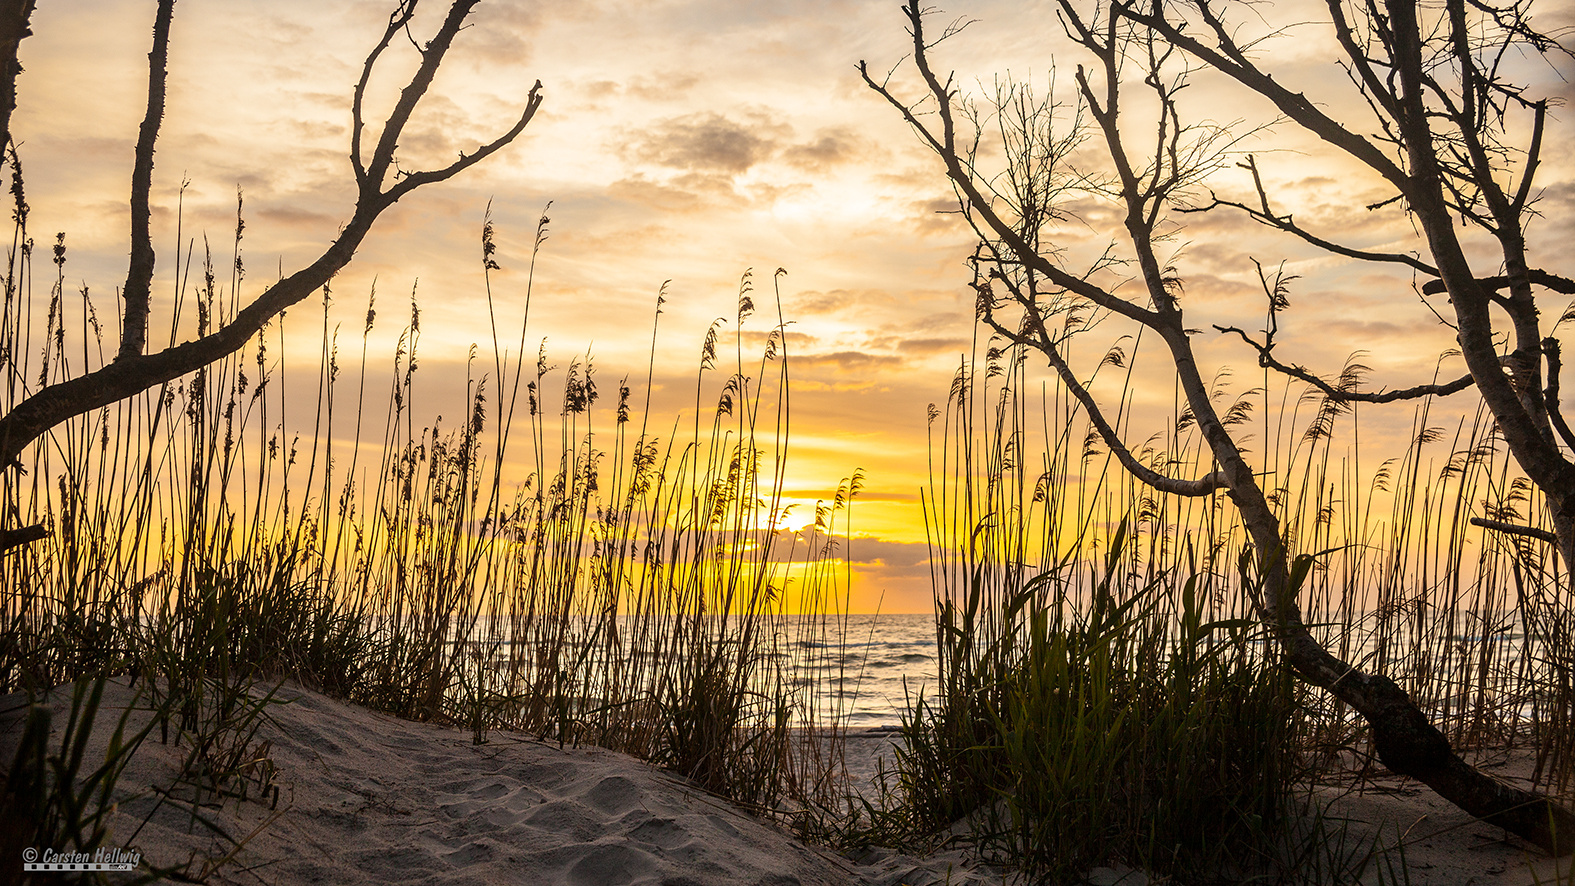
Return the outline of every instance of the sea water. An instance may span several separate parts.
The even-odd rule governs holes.
[[[788,616],[780,626],[778,656],[795,660],[782,663],[795,682],[795,705],[804,713],[812,707],[814,722],[825,724],[838,717],[851,732],[897,726],[921,696],[933,697],[938,681],[937,632],[933,613],[829,616]],[[1498,613],[1491,631],[1459,619],[1449,623],[1432,622],[1423,634],[1410,624],[1390,625],[1388,643],[1379,642],[1380,631],[1369,612],[1349,628],[1355,639],[1344,651],[1353,665],[1364,669],[1385,671],[1399,679],[1417,663],[1405,661],[1415,654],[1418,639],[1431,640],[1425,666],[1461,675],[1439,687],[1445,692],[1477,692],[1478,686],[1466,686],[1461,676],[1475,676],[1487,644],[1496,677],[1514,669],[1521,657],[1533,652],[1514,613]],[[1346,626],[1325,625],[1314,628],[1315,638],[1335,651],[1341,651],[1337,636]],[[1528,718],[1532,712],[1523,705],[1509,715]],[[1254,645],[1270,642],[1264,637],[1255,637]]]
[[[937,678],[936,623],[932,613],[888,615],[849,615],[838,619],[838,626],[825,641],[802,641],[800,682],[811,694],[818,711],[836,712],[846,717],[846,727],[856,730],[899,725],[901,715],[923,693],[933,692]]]
[[[844,616],[846,629],[829,631],[825,641],[802,641],[797,672],[804,702],[815,704],[817,712],[840,714],[851,731],[897,726],[921,695],[934,696],[938,670],[936,620],[932,613]],[[1474,694],[1478,687],[1463,684],[1476,682],[1487,651],[1496,677],[1504,680],[1531,649],[1515,612],[1501,612],[1491,622],[1495,628],[1486,631],[1469,620],[1438,620],[1428,625],[1427,660],[1422,665],[1457,674],[1434,688],[1442,694]],[[1344,650],[1355,667],[1386,672],[1400,679],[1418,664],[1406,660],[1417,655],[1420,637],[1413,624],[1390,625],[1388,631],[1379,630],[1372,613],[1364,613],[1353,626],[1323,625],[1314,628],[1315,639],[1339,652],[1338,634],[1349,629],[1354,639]],[[1532,715],[1525,702],[1504,714],[1525,719]],[[1254,637],[1253,645],[1270,643],[1266,636]],[[1388,642],[1378,639],[1387,632]]]

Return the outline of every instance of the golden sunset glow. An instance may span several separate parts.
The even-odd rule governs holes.
[[[848,519],[853,611],[928,612],[932,602],[919,491],[927,478],[928,404],[943,403],[960,361],[983,358],[966,260],[974,241],[936,159],[857,74],[859,60],[884,73],[910,51],[902,17],[888,0],[827,0],[810,3],[533,3],[487,0],[459,39],[398,154],[411,169],[447,162],[508,127],[539,78],[546,100],[520,141],[449,183],[417,192],[386,214],[346,272],[334,280],[327,325],[338,329],[341,364],[352,374],[373,286],[379,319],[367,341],[369,364],[387,367],[417,297],[424,413],[462,421],[468,352],[477,346],[473,377],[491,372],[495,355],[478,237],[489,205],[499,247],[490,282],[500,348],[532,364],[543,345],[558,389],[571,362],[592,360],[605,404],[627,376],[640,404],[649,372],[653,432],[664,440],[715,407],[715,377],[695,393],[705,331],[720,318],[717,359],[758,368],[780,301],[792,386],[784,529],[803,530],[857,468],[866,480]],[[362,60],[387,20],[389,2],[179,2],[175,15],[168,104],[154,175],[155,331],[175,289],[174,254],[209,243],[220,268],[229,263],[238,188],[244,199],[243,298],[315,257],[349,215],[355,191],[347,156],[351,94]],[[66,291],[86,287],[106,306],[125,277],[127,175],[145,98],[151,2],[41,3],[26,41],[14,127],[38,240],[66,232]],[[1262,326],[1262,297],[1253,260],[1298,276],[1281,342],[1287,357],[1330,375],[1354,352],[1367,350],[1373,388],[1429,382],[1454,336],[1425,306],[1405,269],[1350,264],[1227,213],[1190,215],[1170,240],[1203,360],[1239,368],[1235,393],[1257,385],[1254,354],[1210,325]],[[1417,236],[1399,211],[1363,209],[1381,188],[1295,131],[1254,130],[1273,119],[1265,103],[1206,73],[1184,94],[1185,109],[1240,134],[1237,154],[1254,153],[1281,211],[1367,249],[1412,250]],[[967,92],[988,93],[999,75],[1065,91],[1076,63],[1050,4],[991,1],[952,4],[936,17],[977,20],[935,52]],[[1272,42],[1264,64],[1361,128],[1365,124],[1324,27],[1307,24]],[[1534,244],[1568,242],[1575,230],[1575,174],[1561,155],[1543,166],[1543,217],[1530,231]],[[1165,427],[1174,411],[1173,379],[1157,360],[1139,366],[1131,393],[1137,440]],[[291,309],[287,345],[273,355],[315,380],[323,310],[311,301]],[[1120,230],[1108,207],[1092,206],[1055,234],[1067,255],[1097,254]],[[1363,410],[1375,447],[1409,433],[1410,411]],[[1088,368],[1127,330],[1112,322],[1078,346]],[[1239,198],[1252,185],[1243,171],[1226,162],[1208,186]],[[1520,63],[1540,89],[1572,94],[1547,61]],[[529,327],[520,329],[539,218],[550,217],[530,291]],[[402,69],[374,84],[370,101],[386,108]],[[745,270],[756,312],[735,330]],[[1550,7],[1545,31],[1575,22],[1575,9]],[[1305,18],[1289,3],[1263,13],[1290,23]],[[905,67],[892,83],[916,99],[920,90]],[[351,448],[342,417],[333,431],[345,453]],[[288,424],[310,431],[310,414],[290,414]],[[1442,375],[1459,374],[1460,358],[1446,357]]]

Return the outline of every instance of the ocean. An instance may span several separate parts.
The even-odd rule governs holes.
[[[1422,632],[1401,618],[1383,628],[1372,613],[1363,613],[1351,630],[1353,641],[1342,650],[1337,636],[1346,629],[1338,625],[1316,625],[1313,635],[1337,654],[1343,651],[1358,668],[1378,669],[1403,682],[1425,708],[1438,715],[1452,709],[1458,718],[1480,691],[1521,697],[1499,713],[1525,722],[1534,717],[1529,696],[1516,690],[1524,656],[1535,652],[1514,612],[1499,612],[1488,629],[1468,618],[1434,618]],[[936,627],[934,614],[849,615],[841,642],[801,642],[800,684],[818,712],[841,712],[851,732],[896,725],[920,694],[933,694],[937,680]],[[1425,687],[1411,683],[1417,673],[1432,674]]]
[[[938,669],[935,618],[933,613],[887,615],[789,616],[780,626],[778,655],[795,660],[781,663],[794,681],[794,704],[802,712],[813,712],[811,720],[824,724],[839,716],[850,733],[897,726],[919,697],[935,693]],[[1343,647],[1337,638],[1346,628],[1333,624],[1314,627],[1315,637],[1359,668],[1380,670],[1401,681],[1425,709],[1458,717],[1478,703],[1483,692],[1515,701],[1499,710],[1512,719],[1529,720],[1533,715],[1530,695],[1519,689],[1526,655],[1538,658],[1513,612],[1504,612],[1485,625],[1463,618],[1432,618],[1424,631],[1402,618],[1381,625],[1373,613],[1364,614],[1351,630],[1351,641]],[[1416,684],[1418,673],[1428,677]]]
[[[839,710],[846,715],[846,726],[852,731],[898,725],[901,713],[911,707],[911,699],[934,689],[937,671],[935,620],[933,613],[889,615],[847,615],[846,630],[840,642],[801,642],[806,664],[801,674],[801,683],[813,693],[813,700],[819,711]]]

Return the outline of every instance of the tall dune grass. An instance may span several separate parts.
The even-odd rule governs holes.
[[[1184,879],[1256,875],[1296,879],[1312,847],[1287,845],[1299,814],[1298,785],[1377,766],[1354,712],[1294,685],[1257,613],[1243,538],[1225,496],[1188,499],[1160,495],[1136,482],[1113,460],[1064,389],[1035,375],[1025,351],[984,346],[982,359],[962,362],[943,408],[931,406],[931,480],[924,496],[936,601],[939,682],[904,719],[904,741],[887,795],[851,833],[854,840],[891,840],[921,848],[940,836],[961,837],[988,855],[1055,881],[1118,860]],[[1536,780],[1555,791],[1567,791],[1572,770],[1569,585],[1546,545],[1477,528],[1472,516],[1536,524],[1542,504],[1515,471],[1482,411],[1454,417],[1447,436],[1436,416],[1454,405],[1422,401],[1405,451],[1374,465],[1356,413],[1273,378],[1242,391],[1222,372],[1215,393],[1237,433],[1252,433],[1292,551],[1310,556],[1298,590],[1307,621],[1345,659],[1398,680],[1460,748],[1501,751],[1525,744],[1536,750]],[[1201,476],[1213,468],[1178,395],[1174,421],[1133,448],[1145,463],[1172,476]],[[1140,349],[1128,339],[1098,359],[1096,387],[1130,439],[1139,425],[1130,408]],[[1331,856],[1316,869],[1335,878],[1354,874]],[[1353,358],[1339,383],[1354,386],[1365,370]]]
[[[850,479],[805,534],[785,530],[782,497],[788,445],[788,356],[779,312],[762,355],[720,354],[725,324],[714,325],[699,348],[693,407],[676,423],[652,414],[649,395],[625,376],[609,397],[589,355],[556,369],[543,344],[528,360],[531,254],[522,317],[492,311],[492,347],[471,350],[461,408],[424,427],[416,390],[421,317],[414,292],[383,397],[375,396],[369,344],[380,306],[368,297],[353,391],[348,391],[326,288],[311,428],[289,427],[283,325],[236,354],[181,380],[56,428],[4,488],[7,523],[47,525],[49,537],[0,557],[0,690],[36,692],[77,677],[124,673],[144,678],[171,699],[177,734],[198,724],[213,689],[260,677],[289,677],[395,715],[461,724],[480,742],[497,727],[622,750],[684,773],[709,789],[766,811],[817,800],[836,761],[808,736],[837,728],[835,701],[796,691],[802,658],[788,653],[826,639],[845,606],[828,540],[857,487]],[[0,361],[7,409],[42,384],[103,363],[105,356],[91,295],[66,291],[64,239],[56,245],[52,279],[40,284],[20,209],[0,316]],[[245,284],[239,206],[233,251],[224,259],[177,245],[170,336],[203,330],[236,310]],[[490,219],[483,228],[482,285],[491,309],[495,250]],[[753,280],[743,275],[734,322],[741,326],[755,313]],[[789,618],[800,605],[825,617]],[[519,323],[517,347],[500,330]],[[543,215],[534,248],[547,236]]]

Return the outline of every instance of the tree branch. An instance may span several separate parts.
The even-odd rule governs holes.
[[[398,100],[385,121],[383,130],[368,165],[366,179],[372,189],[381,191],[385,178],[393,165],[394,154],[405,127],[419,102],[429,88],[453,40],[461,28],[464,20],[480,0],[454,0],[447,15],[435,36],[421,49],[421,62],[407,85],[402,89]],[[388,198],[388,205],[398,199],[408,189]],[[413,14],[415,3],[409,2],[409,12]]]
[[[352,103],[352,132],[350,152],[352,164],[355,171],[358,187],[364,187],[367,176],[367,172],[362,160],[362,134],[364,130],[364,115],[363,111],[365,94],[377,61],[399,31],[407,26],[414,14],[418,0],[403,0],[390,15],[388,24],[380,41],[370,52],[364,61],[361,75],[355,88]]]
[[[409,192],[421,186],[445,180],[476,164],[510,143],[526,128],[542,102],[542,82],[537,80],[529,93],[526,106],[520,117],[510,129],[493,141],[479,147],[469,155],[462,154],[457,161],[439,170],[413,172],[409,174],[386,192],[390,202],[396,201]]]
[[[1025,320],[1032,326],[1031,335],[1026,336],[1008,329],[994,318],[987,289],[983,294],[983,320],[1009,341],[1035,349],[1043,353],[1064,384],[1083,407],[1101,438],[1123,467],[1137,479],[1160,492],[1189,497],[1206,496],[1229,486],[1223,472],[1214,471],[1201,478],[1191,480],[1168,477],[1147,466],[1133,454],[1107,419],[1087,388],[1071,370],[1045,326],[1032,297],[1026,295],[1002,273],[993,269],[989,277],[1006,285],[1018,302],[1025,306]]]
[[[1545,395],[1545,401],[1550,421],[1564,442],[1571,450],[1575,452],[1575,436],[1562,413],[1559,401],[1560,394],[1561,352],[1560,342],[1556,338],[1549,336],[1543,340],[1542,344],[1548,367]]]
[[[1438,270],[1414,256],[1402,253],[1381,253],[1347,247],[1320,237],[1295,224],[1291,215],[1280,216],[1272,210],[1254,158],[1250,154],[1241,167],[1249,170],[1260,202],[1260,208],[1256,209],[1236,201],[1224,200],[1214,196],[1211,203],[1206,206],[1180,209],[1184,213],[1209,211],[1220,206],[1240,209],[1258,222],[1295,236],[1312,245],[1329,252],[1358,260],[1404,264],[1430,276],[1436,276]]]
[[[961,160],[956,149],[956,133],[949,86],[941,83],[929,65],[923,35],[923,13],[916,0],[911,0],[902,10],[909,19],[914,48],[915,63],[938,106],[938,113],[942,122],[942,134],[938,137],[920,121],[910,108],[901,102],[882,84],[876,83],[868,72],[866,62],[860,61],[858,69],[866,85],[887,100],[944,162],[948,177],[962,194],[967,204],[981,215],[993,233],[1008,245],[1020,262],[1045,275],[1055,285],[1088,299],[1099,306],[1140,323],[1147,323],[1155,316],[1152,312],[1117,296],[1053,264],[1043,256],[990,207],[991,202],[980,190]]]
[[[1282,363],[1272,356],[1272,346],[1266,346],[1255,341],[1240,328],[1214,325],[1215,329],[1222,333],[1234,333],[1258,352],[1260,366],[1269,368],[1312,385],[1336,402],[1362,402],[1380,404],[1408,400],[1428,396],[1447,396],[1469,388],[1475,383],[1470,373],[1449,382],[1419,385],[1409,388],[1375,392],[1342,391],[1300,365]]]
[[[0,0],[0,152],[10,144],[10,119],[16,105],[16,78],[22,72],[18,60],[18,53],[21,40],[30,35],[29,21],[37,0]]]
[[[47,537],[50,533],[47,527],[42,523],[28,526],[11,529],[0,529],[0,555],[13,549]]]
[[[140,128],[131,180],[131,248],[127,279],[121,296],[124,304],[121,340],[117,361],[140,355],[145,350],[152,279],[155,263],[150,227],[151,222],[150,199],[154,152],[163,116],[167,89],[167,59],[174,0],[160,0],[155,20],[153,47],[149,54],[149,78],[146,114]]]
[[[542,102],[539,82],[531,89],[523,116],[504,135],[446,168],[423,173],[413,185],[402,181],[385,191],[381,187],[392,165],[393,152],[414,109],[429,88],[438,67],[477,0],[456,0],[434,38],[424,46],[421,64],[389,115],[365,175],[358,170],[358,196],[352,217],[332,243],[312,264],[276,282],[214,332],[152,354],[126,354],[97,370],[40,389],[0,418],[0,464],[11,463],[27,445],[63,420],[112,403],[194,371],[241,348],[275,316],[320,288],[348,263],[382,211],[416,187],[444,181],[508,144],[525,128]],[[395,13],[394,21],[409,13],[415,2],[407,2]],[[382,48],[369,57],[374,61]]]
[[[1527,269],[1526,276],[1529,283],[1541,286],[1558,293],[1575,295],[1575,280],[1570,279],[1538,269]],[[1495,292],[1512,286],[1513,281],[1510,275],[1498,275],[1490,277],[1476,279],[1476,283],[1486,291]],[[1447,292],[1446,284],[1441,280],[1430,280],[1423,284],[1422,293],[1429,295],[1435,295]]]
[[[1302,94],[1291,92],[1252,64],[1230,38],[1222,22],[1202,3],[1198,8],[1215,33],[1220,49],[1207,46],[1163,17],[1161,5],[1155,4],[1153,14],[1140,13],[1126,2],[1115,0],[1111,6],[1111,14],[1123,17],[1159,34],[1168,41],[1271,101],[1280,111],[1326,142],[1344,151],[1379,173],[1402,194],[1409,193],[1411,185],[1407,174],[1380,149],[1325,114]]]
[[[1472,517],[1470,523],[1477,526],[1507,534],[1530,538],[1549,543],[1557,543],[1557,537],[1555,533],[1543,529],[1484,518]]]

